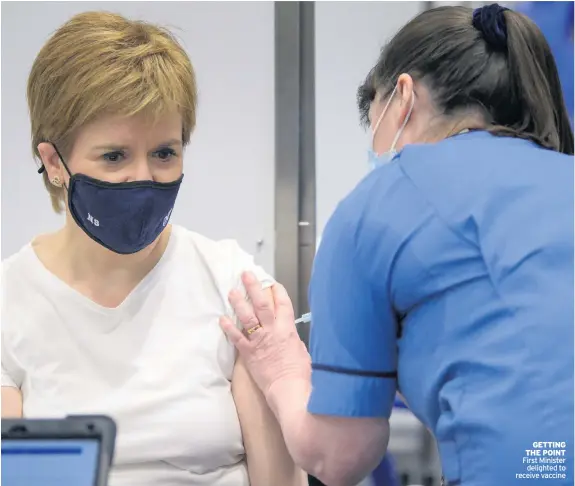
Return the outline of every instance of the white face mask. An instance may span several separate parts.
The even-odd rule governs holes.
[[[393,140],[389,151],[383,153],[378,156],[373,149],[375,136],[382,120],[389,107],[397,89],[397,85],[396,85],[390,96],[388,101],[384,108],[375,125],[372,132],[372,140],[371,147],[368,151],[368,161],[370,169],[371,170],[390,162],[397,154],[395,147],[402,133],[410,118],[414,105],[414,96],[412,95],[411,105],[408,113],[404,121]]]

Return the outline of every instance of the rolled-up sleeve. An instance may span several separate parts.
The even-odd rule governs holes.
[[[309,297],[312,316],[310,351],[312,359],[312,391],[308,407],[309,413],[326,415],[355,417],[389,417],[396,393],[397,363],[397,323],[389,295],[389,280],[397,239],[385,221],[385,215],[376,208],[381,195],[374,201],[371,195],[378,184],[378,176],[372,175],[341,203],[326,226],[314,264],[310,286]]]

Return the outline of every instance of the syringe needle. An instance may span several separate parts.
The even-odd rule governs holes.
[[[308,313],[304,314],[299,318],[295,320],[295,324],[307,323],[311,322],[311,313]]]

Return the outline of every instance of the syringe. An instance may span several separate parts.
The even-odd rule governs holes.
[[[304,314],[299,318],[295,320],[295,324],[308,323],[312,322],[311,321],[311,313],[307,313],[305,314]]]

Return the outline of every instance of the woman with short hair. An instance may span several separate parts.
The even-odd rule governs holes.
[[[2,264],[2,416],[49,417],[76,414],[107,414],[119,424],[116,453],[110,486],[239,486],[304,485],[307,480],[287,453],[277,422],[218,325],[219,315],[232,312],[226,299],[230,289],[241,288],[240,275],[243,270],[254,270],[266,289],[274,282],[234,241],[215,241],[168,222],[183,179],[183,154],[196,124],[197,89],[193,67],[184,49],[168,31],[145,22],[133,21],[112,13],[90,12],[75,16],[56,31],[40,51],[31,69],[27,91],[32,133],[32,145],[54,209],[65,214],[65,226],[57,232],[40,235]]]

